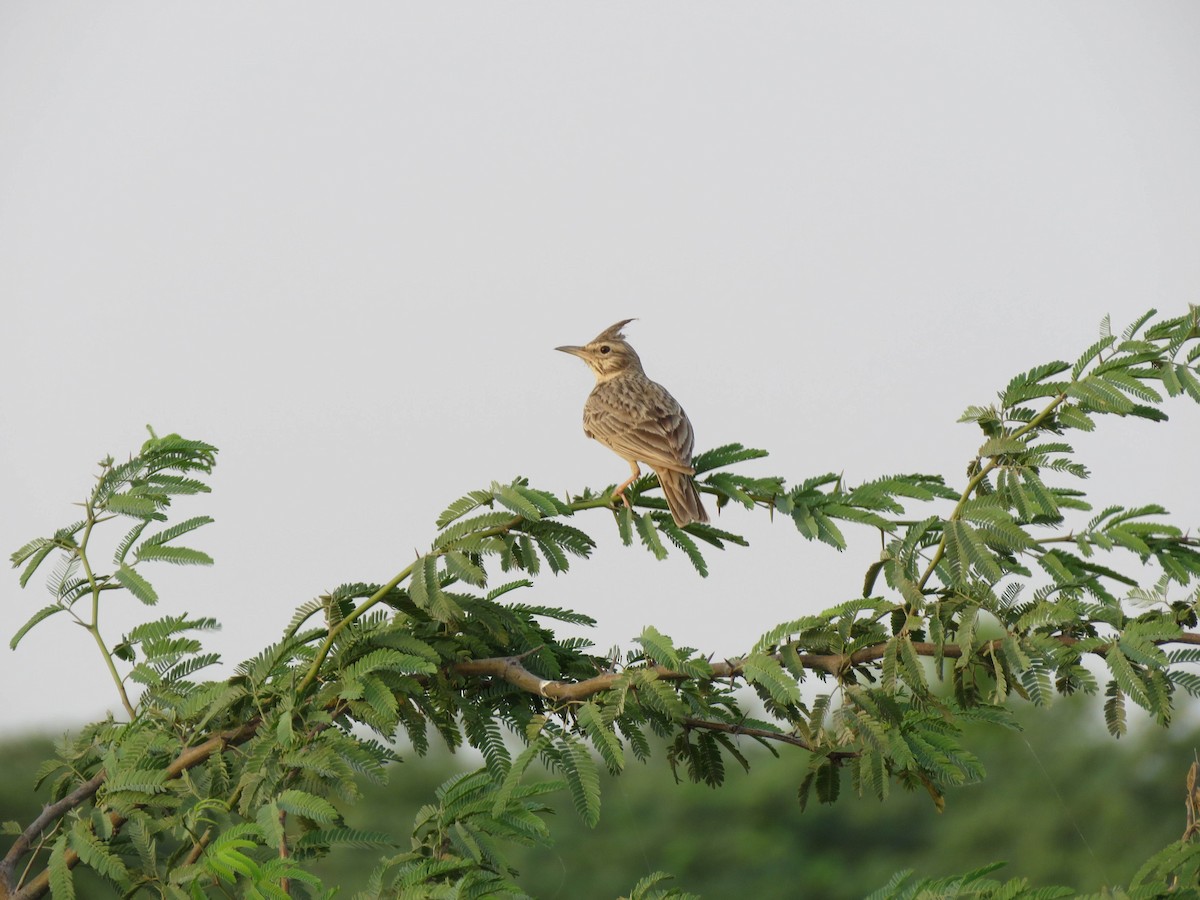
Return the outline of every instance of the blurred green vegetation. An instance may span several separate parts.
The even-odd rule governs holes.
[[[1022,709],[1023,733],[977,728],[970,740],[989,772],[985,782],[949,793],[945,813],[938,814],[928,796],[895,790],[885,803],[855,798],[847,782],[838,804],[799,809],[795,789],[804,772],[800,752],[783,747],[777,760],[765,752],[752,752],[753,771],[730,770],[726,786],[717,790],[685,782],[676,784],[660,751],[645,765],[633,763],[622,778],[604,778],[601,822],[594,830],[582,825],[564,794],[550,825],[556,842],[550,849],[513,847],[511,858],[521,871],[521,883],[536,898],[614,898],[628,892],[637,879],[657,869],[675,874],[674,884],[707,896],[857,898],[882,885],[896,870],[912,868],[922,875],[954,874],[1000,859],[1009,863],[997,877],[1027,876],[1037,885],[1063,884],[1085,892],[1127,882],[1142,862],[1184,832],[1185,773],[1195,756],[1200,726],[1183,720],[1167,731],[1145,723],[1119,742],[1104,734],[1099,701],[1064,699],[1049,709]],[[474,762],[439,752],[427,758],[411,757],[392,769],[390,784],[368,790],[365,801],[344,811],[349,826],[391,832],[405,844],[416,810],[431,799],[436,784]],[[30,821],[46,798],[31,791],[35,770],[53,752],[50,739],[30,738],[0,743],[0,820]],[[378,850],[342,851],[321,864],[319,874],[347,896],[364,881],[379,855]],[[94,881],[82,887],[84,898],[116,896]]]
[[[795,789],[803,773],[799,756],[781,747],[779,759],[755,753],[750,774],[731,769],[726,786],[716,790],[686,782],[675,785],[662,756],[604,783],[602,821],[594,831],[581,826],[564,797],[554,829],[556,844],[549,852],[523,849],[512,857],[523,873],[522,882],[536,898],[613,898],[644,873],[660,868],[677,876],[679,886],[708,896],[858,898],[883,885],[895,871],[912,867],[919,875],[950,875],[1000,860],[1009,862],[995,877],[1027,876],[1037,885],[1062,884],[1084,891],[1127,882],[1148,857],[1182,834],[1185,826],[1185,776],[1194,757],[1198,729],[1183,724],[1166,731],[1149,724],[1119,742],[1105,734],[1098,701],[1064,700],[1048,710],[1023,710],[1023,733],[977,728],[970,741],[989,772],[986,781],[948,794],[946,812],[939,814],[928,796],[895,790],[886,802],[854,797],[847,782],[837,804],[799,809]]]

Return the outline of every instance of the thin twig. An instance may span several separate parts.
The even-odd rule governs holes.
[[[808,742],[794,735],[731,723],[699,719],[689,717],[681,720],[681,724],[686,728],[696,728],[736,735],[743,735],[782,742],[811,752],[815,750]],[[832,759],[842,759],[855,758],[861,755],[858,751],[836,751],[827,755]]]

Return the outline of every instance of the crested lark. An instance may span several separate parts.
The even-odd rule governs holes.
[[[585,434],[610,448],[630,464],[632,475],[612,495],[629,506],[624,490],[642,474],[637,462],[644,462],[652,468],[658,477],[674,521],[681,527],[693,522],[707,522],[708,518],[693,480],[692,454],[694,442],[692,425],[677,401],[660,385],[647,378],[637,354],[625,340],[621,330],[632,318],[614,324],[584,346],[563,346],[555,349],[577,356],[587,363],[596,376],[596,384],[585,404],[583,420]]]

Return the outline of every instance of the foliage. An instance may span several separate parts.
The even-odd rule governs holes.
[[[773,897],[785,883],[794,897],[860,898],[885,884],[898,869],[941,878],[1004,859],[1009,864],[988,876],[1002,882],[1020,875],[1036,886],[1071,885],[1080,894],[1099,890],[1102,885],[1128,884],[1145,860],[1183,832],[1184,771],[1173,760],[1190,761],[1196,733],[1187,715],[1166,731],[1135,719],[1130,734],[1116,742],[1106,733],[1096,698],[1078,695],[1057,701],[1051,713],[1026,703],[1015,706],[1020,735],[984,724],[967,727],[965,737],[991,777],[965,791],[950,793],[945,814],[939,814],[923,793],[893,792],[887,803],[847,797],[835,804],[797,807],[795,761],[774,762],[763,748],[746,748],[752,771],[730,770],[723,790],[665,777],[661,744],[654,741],[650,765],[630,765],[617,777],[601,768],[602,817],[594,829],[580,821],[565,791],[540,798],[555,812],[545,816],[555,843],[505,844],[505,860],[520,873],[514,879],[532,897],[610,898],[628,894],[636,879],[659,868],[673,873],[678,885],[707,897]],[[387,784],[366,786],[362,800],[344,808],[346,825],[361,831],[393,833],[408,850],[408,831],[422,807],[435,802],[439,784],[480,765],[477,754],[450,754],[435,744],[427,757],[390,765]],[[30,786],[40,762],[53,753],[52,740],[0,742],[0,765],[7,775],[0,787],[0,819],[31,820],[41,808]],[[348,898],[363,889],[381,857],[399,849],[348,845],[311,864],[311,871]],[[115,897],[117,892],[88,881],[83,867],[74,870],[78,897]],[[536,781],[550,776],[536,763],[525,776]]]
[[[177,541],[212,520],[199,515],[162,528],[174,498],[205,493],[217,450],[202,442],[154,435],[124,464],[106,459],[80,519],[12,554],[23,584],[52,556],[51,604],[37,611],[11,642],[64,611],[92,634],[125,714],[85,728],[41,772],[55,802],[22,832],[0,866],[0,896],[71,895],[74,868],[84,864],[126,893],[189,898],[229,890],[249,896],[329,896],[305,864],[343,846],[390,845],[391,837],[346,829],[335,804],[357,801],[360,781],[382,779],[398,733],[424,753],[432,728],[451,749],[468,743],[483,755],[485,768],[448,784],[417,823],[411,851],[387,858],[367,895],[476,896],[519,890],[500,843],[546,840],[540,797],[561,782],[585,823],[600,817],[599,763],[616,774],[661,738],[676,776],[718,787],[731,763],[750,768],[738,738],[806,753],[799,801],[835,802],[845,790],[885,799],[894,785],[926,791],[940,809],[947,790],[982,778],[983,768],[963,737],[966,723],[1013,724],[1007,702],[1015,695],[1042,706],[1056,693],[1105,693],[1105,720],[1115,737],[1124,734],[1130,702],[1169,725],[1178,691],[1200,693],[1197,609],[1198,543],[1154,504],[1105,508],[1076,528],[1067,519],[1092,510],[1077,482],[1088,474],[1063,436],[1114,415],[1164,421],[1163,394],[1200,400],[1198,311],[1156,322],[1151,311],[1118,336],[1108,328],[1074,363],[1050,362],[1013,378],[994,404],[966,410],[984,436],[960,488],[932,475],[889,475],[852,488],[831,474],[787,486],[782,477],[752,478],[727,469],[766,453],[731,444],[696,457],[701,489],[728,503],[789,517],[803,537],[844,549],[846,523],[869,526],[884,536],[884,552],[865,574],[862,590],[831,610],[774,626],[746,653],[719,663],[649,626],[623,660],[597,657],[582,640],[557,640],[549,622],[591,623],[582,614],[510,600],[542,571],[564,573],[595,546],[575,516],[607,508],[625,544],[640,543],[661,560],[675,547],[704,576],[704,546],[745,545],[742,537],[708,524],[675,527],[650,475],[630,486],[633,509],[617,506],[607,492],[559,499],[519,478],[465,494],[440,515],[431,548],[385,584],[348,584],[301,607],[278,640],[221,682],[199,682],[191,676],[215,660],[195,634],[215,626],[211,619],[169,616],[139,625],[110,649],[101,631],[101,594],[124,591],[149,606],[159,599],[144,569],[149,563],[209,564],[210,557]],[[90,551],[93,529],[113,520],[128,526],[106,573]],[[1149,864],[1153,878],[1191,869],[1178,852]],[[1130,559],[1159,573],[1153,587],[1121,568]],[[548,767],[557,781],[527,781],[534,759]],[[16,864],[30,852],[43,868],[20,874]],[[648,896],[661,889],[653,881],[634,890]],[[884,890],[907,891],[903,877]],[[747,684],[758,704],[738,695]],[[812,675],[816,693],[798,687]]]

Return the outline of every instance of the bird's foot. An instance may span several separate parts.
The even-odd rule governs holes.
[[[626,508],[631,509],[631,505],[626,495],[624,488],[613,493],[611,499],[615,501],[620,500]]]

